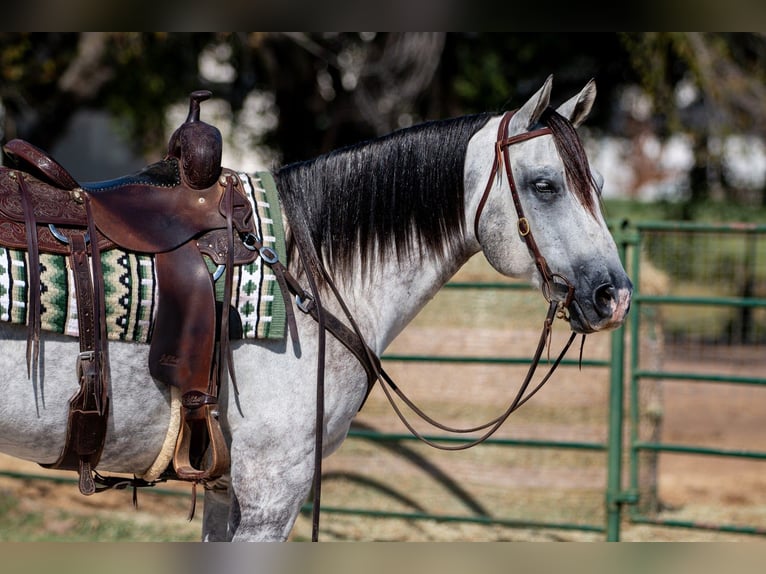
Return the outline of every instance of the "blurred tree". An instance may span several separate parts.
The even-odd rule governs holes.
[[[766,35],[758,33],[635,33],[623,35],[623,41],[644,88],[653,101],[653,130],[662,135],[680,131],[691,135],[695,160],[690,175],[690,198],[685,215],[690,217],[696,204],[713,196],[725,198],[733,193],[732,186],[724,177],[723,160],[723,138],[734,133],[766,136]],[[766,202],[766,189],[762,196]]]
[[[275,136],[277,144],[286,162],[305,159],[350,143],[384,134],[420,119],[419,105],[428,95],[441,60],[445,37],[444,33],[330,34],[289,33],[264,35],[258,42],[252,59],[257,65],[261,81],[275,91],[280,120]]]
[[[77,109],[89,107],[104,108],[114,112],[125,124],[124,131],[140,148],[155,143],[158,137],[164,138],[163,127],[165,107],[198,86],[197,53],[207,40],[207,35],[188,34],[132,33],[88,33],[34,34],[2,33],[0,38],[0,95],[6,112],[4,138],[21,137],[47,148],[58,138]]]
[[[233,34],[165,33],[102,33],[0,34],[0,96],[6,108],[5,138],[21,136],[47,148],[60,134],[78,107],[103,107],[120,117],[125,132],[140,148],[155,149],[164,144],[164,111],[169,104],[183,100],[191,90],[206,87],[229,102],[234,112],[241,109],[249,93],[256,89],[274,92],[280,120],[266,141],[280,150],[285,161],[303,159],[422,120],[511,106],[536,89],[551,72],[556,75],[556,94],[572,94],[592,77],[597,77],[602,95],[625,81],[625,57],[615,34],[325,33],[246,33]],[[221,44],[229,47],[221,64],[230,65],[235,72],[224,79],[212,79],[200,72],[200,56]]]
[[[190,90],[208,88],[228,103],[235,118],[253,93],[272,93],[278,120],[260,139],[278,151],[283,162],[300,160],[420,121],[482,111],[507,109],[518,105],[553,73],[555,104],[577,92],[591,78],[596,78],[600,95],[588,128],[629,137],[647,129],[663,138],[681,130],[690,135],[695,147],[696,166],[691,175],[693,200],[705,198],[709,188],[726,190],[717,140],[731,132],[764,134],[766,128],[765,83],[766,35],[756,34],[666,33],[57,33],[35,34],[1,33],[0,44],[0,95],[5,111],[3,138],[20,137],[49,148],[79,108],[106,108],[118,117],[122,130],[138,149],[155,155],[165,146],[167,107],[185,100]],[[651,103],[651,115],[638,121],[620,107],[625,87],[640,85]]]

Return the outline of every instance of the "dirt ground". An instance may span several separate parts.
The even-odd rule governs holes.
[[[605,453],[484,446],[469,451],[441,453],[408,441],[397,450],[363,439],[351,439],[325,463],[323,507],[362,507],[399,512],[435,512],[446,515],[507,517],[511,521],[604,524]],[[766,477],[764,461],[683,454],[662,454],[657,458],[657,509],[661,518],[704,523],[742,524],[766,530]],[[655,436],[667,443],[700,445],[743,451],[766,448],[766,389],[745,385],[665,381],[653,386],[653,407],[663,414]],[[526,367],[406,363],[390,362],[389,372],[409,394],[438,418],[452,425],[469,425],[487,420],[503,410]],[[511,417],[498,436],[510,439],[605,441],[609,383],[604,369],[596,367],[563,368],[536,397]],[[50,520],[48,528],[66,530],[77,517],[100,512],[140,522],[170,524],[182,539],[193,539],[200,528],[201,500],[194,521],[187,521],[189,497],[139,494],[140,509],[132,509],[129,492],[122,491],[82,497],[74,484],[0,476],[0,495],[20,500],[30,512],[63,508],[76,513],[62,521]],[[322,540],[454,541],[477,540],[502,541],[603,541],[603,533],[519,526],[488,526],[479,524],[363,517],[328,511],[322,515]],[[422,353],[500,355],[509,347],[534,348],[535,335],[492,331],[457,334],[446,329],[413,328],[397,341],[391,353],[411,351],[415,344]],[[695,357],[682,350],[666,353],[665,367],[677,370],[722,369],[733,374],[763,373],[761,349],[729,349],[720,356],[704,352]],[[631,524],[626,521],[620,535],[626,541],[761,540],[751,535]],[[358,426],[393,432],[406,432],[377,388],[358,417]],[[0,455],[0,470],[72,477],[72,473],[58,473]],[[608,350],[608,335],[589,338],[585,348],[585,359],[602,358]],[[310,517],[304,514],[299,519],[292,538],[302,540],[310,538]],[[169,485],[170,489],[190,491],[187,485]]]
[[[395,504],[391,492],[382,504],[369,487],[358,494],[368,507],[412,512],[416,505],[437,514],[488,515],[522,521],[604,525],[605,454],[543,449],[480,447],[486,454],[451,453],[435,454],[424,447],[409,447],[426,460],[416,464],[376,452],[348,443],[327,463],[328,472],[360,474],[360,461],[369,461],[368,482],[382,481],[408,502]],[[720,524],[742,526],[766,533],[766,475],[763,460],[662,452],[655,458],[656,474],[651,473],[648,459],[642,457],[640,487],[645,502],[656,480],[656,504],[644,513],[651,517],[703,526]],[[644,422],[639,429],[642,440],[742,451],[765,451],[766,388],[739,384],[715,384],[667,380],[644,385],[650,390],[642,399],[642,411],[658,411],[662,415],[657,426]],[[605,369],[571,367],[560,372],[533,400],[512,416],[498,435],[513,439],[584,441],[604,442],[607,435],[608,384]],[[390,367],[393,377],[444,422],[465,426],[492,418],[510,399],[509,381],[520,381],[526,368],[397,364]],[[360,528],[358,517],[327,515],[328,531],[337,539],[439,540],[604,540],[603,534],[556,529],[510,528],[429,522],[385,532],[377,519]],[[765,358],[759,347],[664,350],[662,364],[664,370],[762,376]],[[409,330],[392,351],[425,346],[424,353],[448,354],[499,354],[510,344],[533,348],[534,336],[513,335],[520,340],[509,341],[507,333],[482,333],[466,337],[448,331]],[[621,530],[621,540],[707,541],[754,540],[753,535],[631,524],[626,521]],[[378,392],[358,417],[362,424],[381,430],[405,432]],[[587,341],[584,358],[599,359],[608,355],[609,336],[597,335]],[[346,508],[360,481],[344,481],[336,500]],[[431,470],[429,479],[411,479],[415,465]],[[434,384],[439,385],[438,400],[431,400]],[[329,485],[324,505],[335,495]],[[461,489],[445,487],[452,479]],[[627,460],[624,484],[629,485]],[[383,523],[403,522],[387,518]]]

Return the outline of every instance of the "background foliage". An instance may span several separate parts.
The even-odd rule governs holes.
[[[695,153],[690,175],[688,203],[697,204],[711,198],[744,200],[722,164],[723,156],[714,143],[731,133],[755,135],[762,140],[766,129],[766,35],[757,33],[133,33],[0,33],[0,99],[4,107],[3,140],[21,136],[46,149],[62,134],[73,114],[84,108],[104,108],[115,115],[124,134],[141,152],[153,157],[165,147],[167,108],[195,89],[209,88],[230,106],[232,122],[241,118],[254,94],[264,98],[277,120],[251,135],[252,143],[270,146],[281,162],[297,161],[419,121],[479,111],[505,109],[527,97],[550,74],[555,74],[556,94],[572,94],[591,78],[596,78],[600,96],[588,128],[600,134],[639,138],[648,132],[664,139],[680,132],[687,136]],[[643,112],[624,96],[637,87],[643,98]],[[745,198],[751,204],[764,203],[763,188]],[[695,211],[685,208],[680,215],[689,219]]]

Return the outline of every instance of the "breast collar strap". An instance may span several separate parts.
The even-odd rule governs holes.
[[[479,220],[495,181],[500,181],[500,168],[504,164],[507,179],[513,202],[517,215],[517,225],[519,234],[524,240],[531,254],[542,279],[542,291],[545,298],[549,301],[554,297],[562,302],[564,307],[568,307],[571,302],[574,292],[574,287],[567,278],[557,273],[552,272],[545,258],[540,251],[533,234],[529,221],[525,215],[513,175],[509,152],[509,146],[541,136],[552,134],[551,130],[545,127],[525,132],[513,136],[507,137],[508,127],[515,111],[509,111],[504,114],[500,122],[495,147],[495,160],[482,196],[478,205],[474,221],[474,234],[479,240]],[[553,279],[559,279],[558,283]]]

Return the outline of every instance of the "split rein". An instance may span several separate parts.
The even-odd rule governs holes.
[[[326,331],[330,332],[353,353],[365,369],[368,379],[367,397],[375,382],[379,380],[382,388],[395,413],[410,432],[424,443],[441,450],[465,450],[485,441],[497,431],[512,413],[534,396],[552,376],[576,337],[574,332],[541,381],[533,389],[529,388],[546,346],[550,344],[553,322],[556,316],[568,321],[568,308],[574,298],[574,286],[566,277],[552,272],[534,240],[530,224],[524,213],[513,176],[508,149],[511,145],[551,133],[550,128],[542,128],[509,137],[505,136],[513,112],[507,112],[499,124],[495,161],[476,213],[474,225],[477,240],[480,215],[495,182],[500,180],[500,169],[504,166],[518,220],[518,230],[532,255],[543,282],[542,291],[549,306],[535,353],[527,373],[513,401],[501,415],[481,425],[469,428],[455,428],[438,422],[425,413],[399,388],[382,367],[379,358],[366,343],[359,327],[325,267],[320,264],[309,267],[305,253],[315,252],[311,242],[300,229],[293,229],[293,236],[309,287],[307,292],[278,260],[275,253],[261,244],[257,237],[248,237],[245,241],[249,248],[259,250],[264,261],[274,270],[284,296],[293,293],[298,309],[312,316],[318,324],[318,342],[317,365],[315,467],[313,486],[312,541],[318,540],[319,517],[320,509],[324,406],[324,382]],[[458,434],[485,432],[478,438],[456,445],[446,445],[435,442],[417,431],[404,415],[393,394],[424,421],[443,431]],[[316,279],[320,276],[331,290],[349,324],[350,328],[325,309],[321,301]],[[286,307],[291,334],[297,339],[297,330],[291,304]]]
[[[481,425],[469,428],[458,428],[445,425],[431,418],[411,401],[396,385],[385,372],[381,373],[384,378],[380,381],[387,383],[381,386],[392,407],[402,422],[411,433],[422,442],[440,450],[450,451],[465,450],[475,446],[487,440],[503,425],[510,415],[534,396],[551,377],[563,359],[575,338],[577,333],[572,333],[564,347],[542,380],[527,394],[528,389],[542,356],[543,351],[550,341],[553,321],[560,306],[559,302],[551,301],[535,353],[527,373],[514,399],[507,409],[499,416]],[[418,432],[406,418],[391,395],[392,390],[408,407],[426,422],[443,431],[456,434],[463,434],[486,431],[483,435],[473,440],[458,445],[448,445],[437,443]]]
[[[573,332],[544,377],[532,390],[527,393],[546,346],[550,345],[553,321],[557,316],[568,321],[567,313],[574,296],[574,286],[566,277],[551,271],[534,238],[529,221],[525,216],[513,175],[509,154],[509,146],[537,137],[551,134],[550,128],[541,128],[509,137],[505,135],[514,112],[508,112],[501,118],[495,149],[495,160],[483,194],[478,205],[474,221],[475,237],[479,238],[479,219],[495,182],[500,182],[500,171],[503,165],[518,219],[518,231],[531,253],[543,281],[542,292],[549,305],[536,350],[526,375],[512,402],[501,415],[481,425],[469,428],[459,428],[447,426],[433,419],[411,401],[381,368],[378,377],[386,397],[401,421],[416,438],[436,449],[454,451],[468,449],[487,440],[500,428],[512,413],[534,396],[551,377],[565,356],[577,334]],[[455,434],[464,434],[485,431],[480,437],[456,445],[448,445],[437,443],[418,432],[406,418],[394,399],[392,392],[423,420],[439,430]],[[582,359],[583,336],[580,352],[580,364]]]

